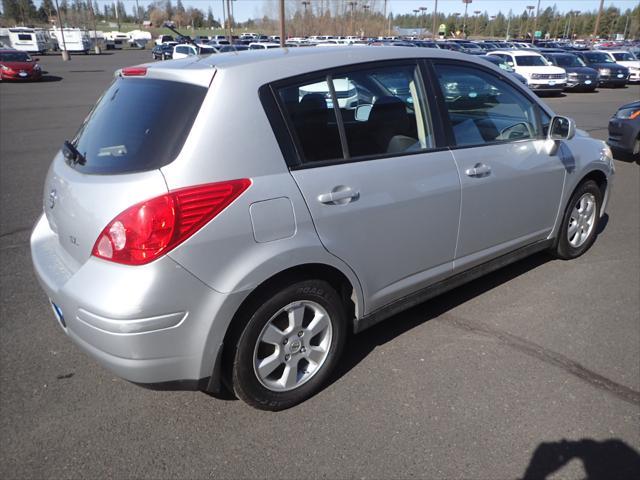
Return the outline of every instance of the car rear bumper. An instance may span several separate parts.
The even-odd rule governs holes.
[[[621,119],[613,118],[609,120],[608,131],[608,138],[607,142],[611,147],[622,151],[631,153],[633,151],[634,143],[640,134],[640,122]]]
[[[126,380],[141,384],[157,384],[180,381],[187,381],[197,384],[212,374],[228,325],[244,297],[242,294],[222,294],[211,289],[170,258],[166,256],[144,266],[131,267],[93,258],[74,270],[73,263],[59,246],[57,235],[50,229],[46,219],[43,215],[36,225],[31,237],[31,250],[36,276],[52,303],[62,329],[79,346],[101,364]]]

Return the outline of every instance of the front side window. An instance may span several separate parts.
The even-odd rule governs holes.
[[[32,39],[32,35],[30,34],[18,34],[18,39],[21,41],[31,41]]]
[[[461,146],[477,145],[537,138],[540,132],[537,120],[535,104],[518,91],[506,81],[481,70],[463,66],[445,64],[436,66],[437,76],[445,101],[456,145]]]
[[[347,73],[323,76],[312,80],[278,89],[278,95],[302,151],[303,162],[386,155],[396,155],[422,151],[433,147],[433,137],[429,123],[424,121],[428,116],[425,99],[422,93],[418,68],[414,65],[405,65],[353,70]]]

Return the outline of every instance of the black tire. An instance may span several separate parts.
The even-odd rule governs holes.
[[[555,257],[566,260],[577,258],[586,252],[593,244],[597,235],[597,228],[600,217],[600,211],[602,204],[602,192],[594,180],[588,180],[581,183],[576,189],[571,197],[566,209],[561,226],[558,233],[558,237],[556,243],[551,252]],[[591,194],[595,199],[595,218],[593,227],[588,234],[588,237],[578,246],[573,246],[569,241],[568,234],[573,210],[581,198],[586,194]]]
[[[343,350],[347,332],[347,320],[344,305],[335,289],[324,280],[302,280],[285,286],[276,293],[264,298],[264,302],[256,302],[258,306],[250,313],[245,327],[235,336],[237,342],[231,355],[232,359],[231,370],[231,386],[236,396],[255,408],[263,410],[278,411],[292,407],[311,397],[325,384],[335,367]],[[301,301],[313,302],[321,306],[328,315],[332,333],[326,358],[315,373],[307,380],[291,390],[285,391],[276,391],[265,386],[258,377],[254,368],[254,354],[258,340],[265,327],[280,310],[294,302]],[[299,365],[302,360],[302,356],[295,357]],[[311,337],[306,340],[311,344]]]

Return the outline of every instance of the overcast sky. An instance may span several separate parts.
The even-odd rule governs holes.
[[[501,11],[506,14],[511,9],[515,13],[520,13],[525,10],[527,5],[536,5],[538,0],[474,0],[467,9],[470,13],[476,10],[487,11],[490,16]],[[234,0],[234,12],[237,21],[245,21],[250,18],[258,18],[269,12],[276,12],[278,0]],[[560,13],[572,10],[597,10],[600,0],[541,0],[540,5],[541,10],[555,4]],[[434,5],[434,0],[388,0],[388,10],[396,14],[410,13],[419,7],[427,7],[427,13],[432,13]],[[210,5],[216,18],[222,18],[222,0],[183,0],[184,7],[197,7],[206,12]],[[438,0],[438,11],[444,13],[464,12],[464,5],[461,0]],[[638,0],[606,0],[605,8],[612,5],[622,9],[632,8],[637,5]],[[124,0],[127,10],[131,11],[137,0]],[[355,0],[360,5],[367,3],[371,4],[373,0]],[[148,0],[138,0],[139,4],[145,6],[152,2]],[[101,7],[105,3],[112,3],[107,0],[97,0]],[[375,0],[375,5],[382,5],[385,0]],[[310,0],[313,4],[317,4],[321,0]],[[177,0],[172,0],[174,6]]]

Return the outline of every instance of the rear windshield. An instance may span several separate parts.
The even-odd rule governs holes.
[[[86,160],[85,164],[77,163],[73,167],[84,173],[107,174],[129,173],[157,169],[173,161],[180,151],[192,126],[207,91],[204,87],[164,80],[148,79],[117,78],[101,97],[72,142]]]
[[[542,56],[532,55],[530,56],[516,56],[515,59],[517,66],[546,66],[550,64],[545,60]]]

